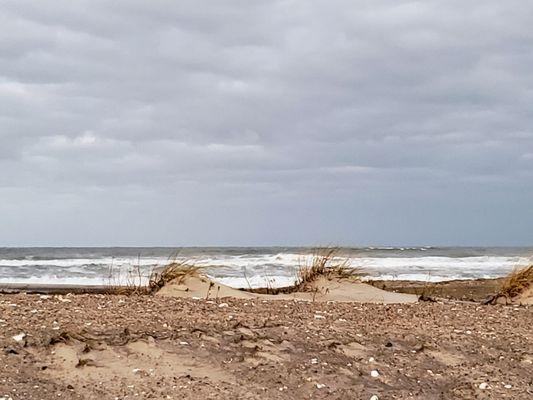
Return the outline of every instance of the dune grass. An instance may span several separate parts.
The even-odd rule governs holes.
[[[275,288],[270,285],[270,280],[266,275],[267,288],[254,288],[240,289],[249,292],[267,294],[274,294],[302,292],[316,292],[317,288],[313,285],[321,278],[343,280],[358,280],[360,276],[359,270],[350,266],[348,260],[338,257],[338,248],[332,247],[316,248],[311,257],[303,257],[295,273],[295,284],[287,287]],[[153,294],[171,282],[177,284],[182,284],[186,278],[200,275],[202,268],[188,261],[178,260],[176,256],[172,256],[166,265],[153,269],[147,276],[142,274],[139,266],[129,271],[125,281],[118,284],[109,285],[109,293],[116,294],[142,295]]]
[[[320,278],[333,279],[358,279],[360,272],[356,269],[350,267],[348,260],[343,260],[337,261],[338,248],[320,248],[315,251],[310,262],[299,266],[296,276],[297,278],[294,287],[294,291],[311,291],[310,286]]]
[[[167,284],[171,282],[178,284],[182,284],[186,278],[199,275],[201,268],[185,261],[178,261],[174,260],[158,271],[154,270],[150,275],[147,288],[150,294],[158,291]]]
[[[344,280],[358,280],[360,276],[359,270],[351,267],[346,259],[339,260],[338,253],[339,249],[334,247],[316,248],[311,257],[303,257],[295,273],[295,281],[294,285],[278,288],[274,288],[267,284],[266,288],[252,288],[240,289],[249,292],[263,294],[288,294],[298,292],[316,292],[317,290],[314,284],[321,278]],[[267,275],[265,281],[270,282]]]
[[[106,292],[109,294],[128,295],[145,295],[154,294],[171,281],[180,284],[188,277],[198,275],[201,268],[187,261],[178,261],[175,257],[171,257],[165,266],[152,268],[148,273],[142,271],[139,265],[134,266],[131,270],[127,271],[124,276],[117,276],[114,270],[110,268],[108,288]]]
[[[507,299],[512,299],[518,296],[523,293],[528,289],[533,286],[533,265],[529,265],[531,266],[520,269],[517,269],[510,273],[506,278],[503,283],[501,288],[496,297],[504,297]]]

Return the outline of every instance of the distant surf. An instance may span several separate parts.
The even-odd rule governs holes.
[[[204,267],[207,274],[215,280],[235,288],[287,286],[293,284],[299,266],[308,262],[313,253],[312,248],[278,247],[211,247],[203,248],[0,248],[0,284],[32,284],[43,285],[54,284],[77,285],[114,285],[131,278],[145,280],[154,268],[165,265],[171,258]],[[429,281],[433,282],[460,279],[498,278],[504,276],[514,269],[532,263],[533,248],[427,247],[378,247],[340,248],[337,257],[337,261],[345,261],[360,272],[364,279]]]

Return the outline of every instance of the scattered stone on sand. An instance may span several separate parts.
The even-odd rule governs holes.
[[[0,295],[0,315],[5,322],[0,331],[0,395],[15,400],[50,400],[60,398],[75,400],[129,398],[202,400],[209,398],[231,398],[292,400],[296,398],[369,399],[466,399],[478,397],[489,399],[529,399],[533,372],[531,327],[533,323],[533,309],[527,307],[487,306],[465,303],[366,304],[345,302],[305,302],[295,299],[264,302],[230,298],[206,302],[205,297],[198,300],[157,296],[87,295],[68,296],[69,302],[54,300],[44,301],[37,295]],[[315,320],[314,315],[324,315],[331,324]],[[13,337],[25,333],[23,342],[15,342]],[[421,351],[411,352],[420,343],[425,344]],[[218,306],[223,300],[232,312]],[[487,383],[487,389],[479,389],[480,383]],[[383,346],[388,342],[394,345],[390,348]],[[334,323],[342,318],[347,322]],[[376,379],[370,372],[377,371]]]
[[[13,336],[12,335],[12,339],[19,343],[23,343],[26,336],[27,335],[23,332]]]

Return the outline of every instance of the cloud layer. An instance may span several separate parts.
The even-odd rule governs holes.
[[[533,6],[521,1],[464,2],[460,1],[205,1],[55,1],[53,7],[40,1],[4,1],[0,6],[0,176],[0,241],[8,245],[228,245],[337,243],[346,244],[533,244],[533,116],[532,31]]]

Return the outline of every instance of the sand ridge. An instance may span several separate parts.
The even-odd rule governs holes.
[[[388,304],[393,303],[414,303],[418,299],[417,295],[397,293],[386,291],[367,284],[356,281],[337,279],[330,279],[321,277],[315,281],[309,291],[275,295],[252,293],[233,288],[215,282],[204,276],[194,275],[185,278],[178,283],[170,283],[164,286],[156,295],[179,298],[218,299],[228,297],[242,299],[283,300],[295,300],[325,302],[323,301],[378,303]]]

